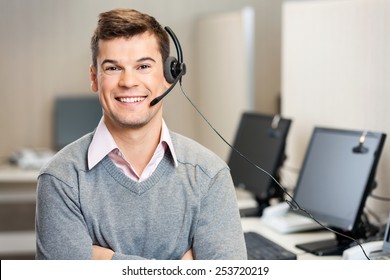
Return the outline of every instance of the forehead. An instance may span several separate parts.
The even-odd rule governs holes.
[[[99,52],[97,57],[98,61],[102,61],[106,59],[111,59],[121,61],[137,60],[141,58],[150,57],[157,61],[161,61],[162,59],[156,37],[148,33],[144,33],[142,34],[136,35],[129,38],[121,37],[116,38],[108,40],[99,40]]]

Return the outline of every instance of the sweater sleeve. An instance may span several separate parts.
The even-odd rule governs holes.
[[[44,174],[38,178],[37,195],[36,224],[36,245],[37,249],[36,256],[37,259],[92,259],[92,241],[90,237],[84,220],[81,211],[76,190],[58,179],[50,175]]]
[[[92,249],[93,241],[91,237],[80,206],[78,191],[76,187],[70,186],[52,175],[44,174],[38,178],[37,195],[36,224],[36,259],[51,259],[64,260],[69,259],[73,260],[86,259],[92,259]],[[144,259],[138,256],[119,254],[114,254],[113,259]]]
[[[230,260],[237,259],[246,259],[247,255],[243,233],[233,183],[228,168],[224,168],[212,179],[207,191],[202,199],[200,207],[200,214],[193,240],[193,248],[195,259],[205,259],[209,260],[214,259]]]

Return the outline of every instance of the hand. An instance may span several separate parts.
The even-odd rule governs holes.
[[[114,254],[114,251],[110,250],[112,249],[102,247],[97,245],[93,245],[92,250],[92,259],[95,260],[111,260]]]
[[[182,256],[181,260],[194,260],[194,258],[193,253],[191,248],[190,250],[189,250]]]

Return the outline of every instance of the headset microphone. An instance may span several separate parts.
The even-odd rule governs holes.
[[[155,98],[150,102],[150,106],[154,106],[155,105],[161,100],[174,88],[177,83],[181,78],[184,74],[185,73],[180,73],[175,79],[168,89],[161,95]]]
[[[154,106],[166,96],[174,87],[179,80],[181,84],[181,78],[186,72],[186,66],[183,61],[182,50],[179,41],[173,31],[166,25],[165,29],[172,39],[175,45],[177,52],[177,59],[171,56],[166,59],[164,63],[164,76],[168,83],[171,83],[170,87],[161,95],[157,97],[150,102],[150,106]]]

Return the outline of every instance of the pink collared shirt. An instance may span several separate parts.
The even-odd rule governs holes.
[[[133,180],[140,182],[150,177],[161,161],[163,159],[166,149],[169,148],[172,155],[175,167],[177,166],[177,160],[176,156],[168,129],[164,121],[162,123],[162,129],[159,143],[150,161],[142,173],[143,174],[138,174],[129,162],[124,157],[120,151],[111,134],[105,124],[102,117],[97,127],[91,143],[88,150],[88,168],[91,169],[107,155],[124,174]]]

